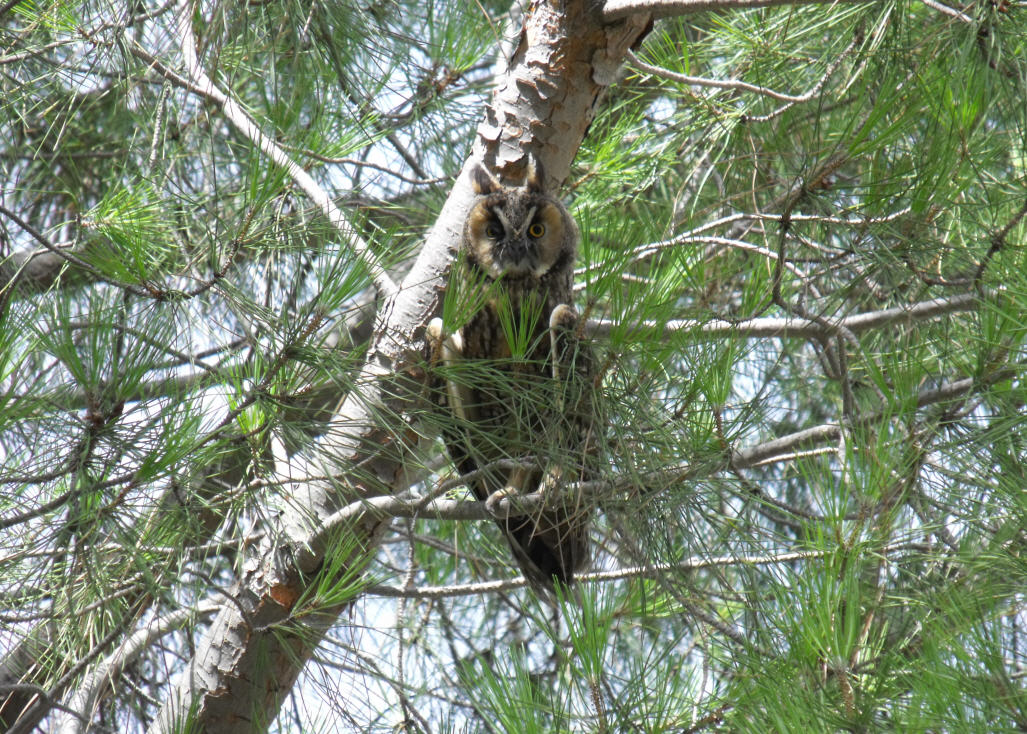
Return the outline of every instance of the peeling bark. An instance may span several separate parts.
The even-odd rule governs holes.
[[[605,25],[595,4],[579,0],[565,4],[536,2],[528,9],[519,42],[510,61],[507,74],[501,79],[486,110],[486,118],[479,127],[475,153],[495,172],[513,178],[520,177],[529,150],[545,163],[548,188],[557,189],[567,175],[571,162],[595,115],[605,89],[614,82],[627,50],[639,42],[648,29],[649,16],[637,16]]]
[[[303,458],[283,462],[278,469],[284,477],[305,475],[311,463],[338,480],[332,483],[294,485],[290,503],[281,508],[278,541],[247,560],[240,580],[198,650],[151,732],[169,732],[179,727],[186,714],[197,731],[250,732],[266,729],[314,649],[345,606],[321,610],[315,619],[291,620],[294,607],[334,547],[321,529],[333,512],[359,498],[401,491],[409,484],[408,464],[419,435],[418,426],[399,417],[416,401],[424,378],[426,324],[440,311],[441,296],[461,238],[462,225],[472,198],[468,162],[456,183],[415,264],[396,296],[386,301],[376,323],[373,347],[352,393],[344,398],[329,429]],[[534,2],[525,14],[525,25],[508,71],[495,90],[473,152],[499,175],[517,176],[531,152],[543,160],[551,187],[561,184],[626,50],[639,41],[648,28],[648,17],[636,17],[604,26],[597,4],[585,0]],[[370,555],[389,522],[366,518],[354,522],[347,532],[360,541],[349,562],[358,564]]]

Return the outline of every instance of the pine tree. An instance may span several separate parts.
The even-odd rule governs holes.
[[[515,3],[134,3],[0,1],[0,722],[4,731],[469,731],[512,732],[1023,731],[1027,726],[1023,592],[1026,520],[1024,344],[1027,301],[1027,19],[1023,3],[618,0]],[[517,167],[529,154],[543,161],[582,228],[576,304],[597,363],[594,406],[605,430],[592,457],[596,476],[553,491],[595,504],[592,568],[553,599],[539,599],[517,574],[493,517],[561,498],[539,494],[475,503],[439,438],[450,420],[432,393],[444,368],[426,331],[430,319],[460,309],[450,275],[471,195],[470,166]],[[486,364],[472,378],[499,379]]]

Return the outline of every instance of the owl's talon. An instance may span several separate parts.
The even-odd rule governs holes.
[[[429,323],[427,329],[427,333],[430,340],[436,345],[440,347],[444,338],[444,327],[442,318],[434,317]]]
[[[485,501],[486,510],[492,515],[496,515],[498,511],[498,504],[504,499],[518,494],[515,487],[507,486],[502,489],[496,491],[487,497]]]

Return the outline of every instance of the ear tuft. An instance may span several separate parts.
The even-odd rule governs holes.
[[[472,186],[475,193],[479,195],[485,195],[499,191],[499,184],[491,174],[480,164],[476,164],[471,171]]]
[[[544,170],[541,162],[533,155],[529,154],[525,181],[525,185],[528,190],[535,193],[541,193],[545,190],[544,179]]]

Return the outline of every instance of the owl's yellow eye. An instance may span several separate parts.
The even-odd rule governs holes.
[[[528,235],[532,238],[537,239],[541,237],[545,234],[545,226],[540,223],[533,223],[528,230]]]
[[[486,226],[485,232],[486,236],[492,239],[498,239],[502,233],[501,229],[498,225],[494,224],[490,224]]]

